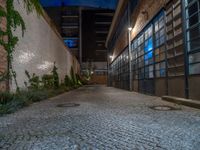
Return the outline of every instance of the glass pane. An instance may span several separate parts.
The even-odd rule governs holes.
[[[198,25],[197,27],[190,29],[188,33],[188,40],[191,40],[196,38],[200,36],[200,28]]]
[[[160,22],[159,27],[160,29],[164,27],[164,20],[163,18]]]
[[[189,57],[189,63],[193,63],[200,62],[200,52],[197,53],[193,54],[192,53]]]
[[[190,42],[190,51],[196,50],[196,49],[200,48],[200,38],[196,39]]]
[[[155,24],[155,32],[157,32],[159,30],[158,23],[157,21]]]
[[[149,65],[149,70],[151,73],[154,69],[152,64],[150,67]]]
[[[151,60],[153,57],[153,52],[152,51],[150,52],[149,53],[145,55],[145,60]]]
[[[161,68],[164,69],[166,68],[166,63],[164,62],[161,63]]]
[[[198,6],[197,2],[193,4],[188,8],[188,16],[190,16],[197,12],[198,12]]]
[[[158,64],[156,64],[156,68],[155,66],[156,70],[158,70],[160,69],[160,65]]]
[[[164,28],[160,30],[160,36],[163,36],[165,32]]]
[[[152,36],[149,40],[148,38],[148,41],[145,42],[145,52],[151,51],[153,48],[153,41]]]
[[[153,72],[149,72],[149,78],[153,78],[154,76]]]
[[[198,23],[199,19],[199,18],[198,14],[196,14],[190,18],[189,19],[189,25],[190,27]]]
[[[160,39],[160,45],[164,44],[165,40],[165,37],[163,35]]]
[[[160,75],[161,77],[165,77],[166,73],[166,70],[165,69],[161,69],[160,71]]]
[[[196,64],[194,64],[189,66],[189,72],[191,75],[194,74],[200,74],[200,63]]]
[[[160,71],[158,71],[160,70],[156,71],[156,77],[160,77]]]

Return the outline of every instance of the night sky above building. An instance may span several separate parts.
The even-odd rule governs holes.
[[[76,6],[91,7],[102,8],[111,9],[115,9],[117,4],[118,0],[40,0],[41,3],[43,7],[56,7],[60,6],[64,4],[66,6]]]

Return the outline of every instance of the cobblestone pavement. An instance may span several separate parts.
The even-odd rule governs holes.
[[[69,92],[54,98],[38,103],[36,103],[15,113],[0,118],[0,149],[19,150],[83,150],[105,150],[113,149],[126,150],[149,150],[153,149],[160,150],[200,150],[200,110],[182,106],[178,106],[174,104],[163,101],[159,98],[126,91],[118,89],[101,86],[87,86],[74,91]],[[181,108],[181,110],[165,111],[157,111],[148,107],[156,105],[167,105]],[[58,104],[73,103],[71,102],[80,104],[80,106],[67,108],[57,107]]]

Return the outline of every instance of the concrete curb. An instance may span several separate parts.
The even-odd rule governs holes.
[[[163,96],[162,99],[163,100],[170,102],[173,102],[174,103],[183,105],[195,108],[200,109],[200,101],[188,99],[181,98],[170,96]]]

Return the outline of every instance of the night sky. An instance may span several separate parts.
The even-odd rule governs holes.
[[[102,8],[111,9],[115,9],[118,0],[40,0],[43,7],[52,7],[61,6],[62,2],[63,3],[67,6],[82,6],[93,7]]]

